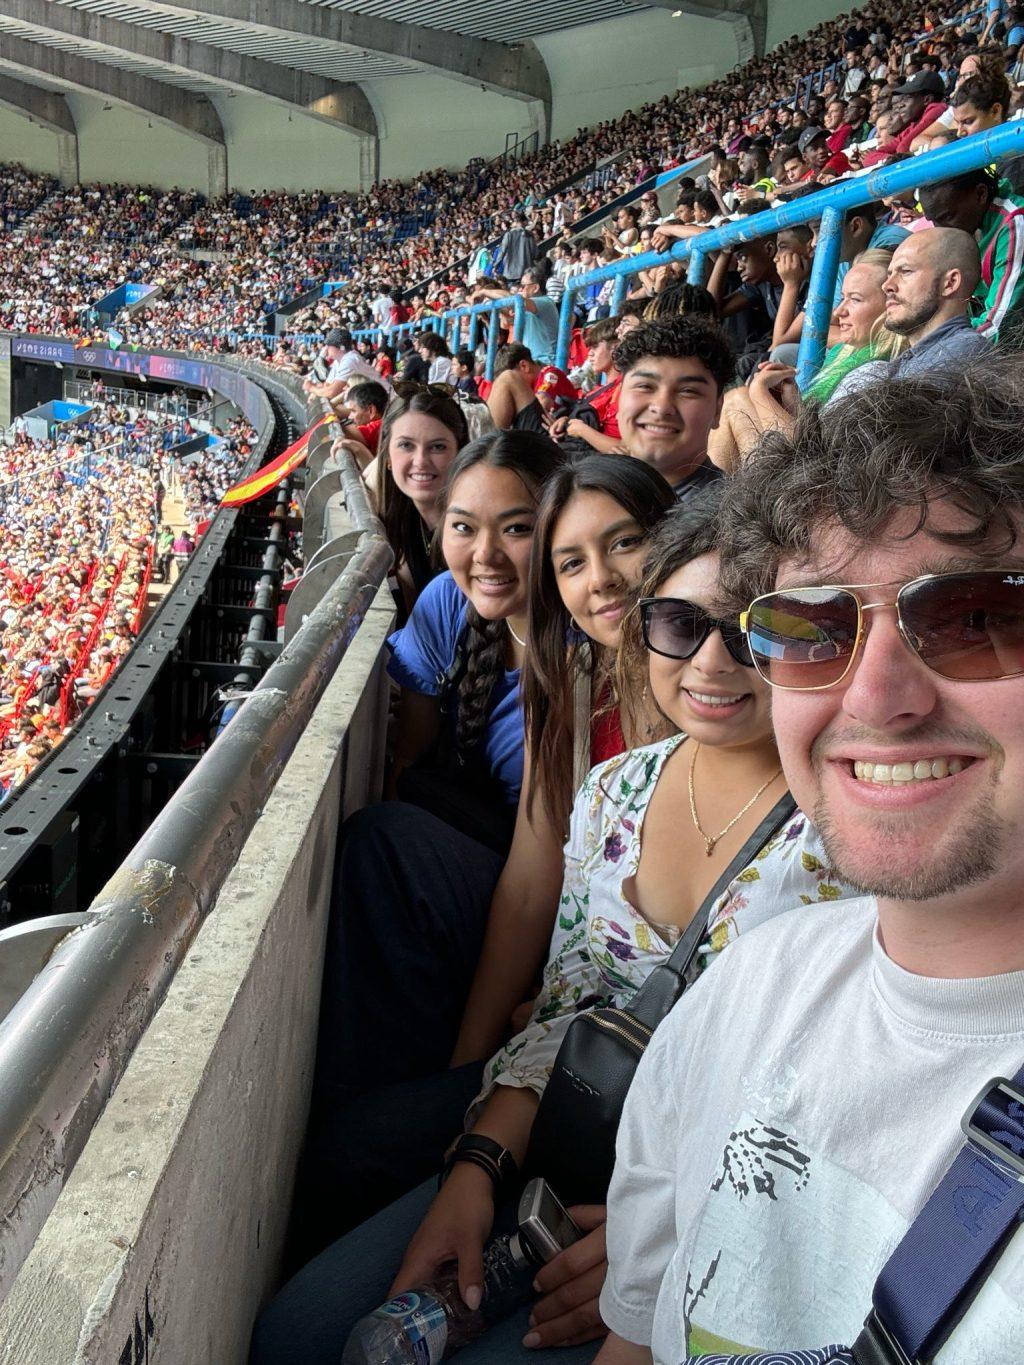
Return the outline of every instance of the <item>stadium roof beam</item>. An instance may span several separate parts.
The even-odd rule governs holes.
[[[337,82],[320,76],[103,15],[54,4],[49,0],[3,0],[4,24],[16,23],[38,32],[45,43],[45,34],[53,34],[85,45],[127,55],[191,80],[199,77],[236,92],[256,94],[362,137],[378,137],[377,120],[369,101],[359,85]]]
[[[721,20],[732,24],[737,47],[737,61],[741,62],[765,56],[767,24],[767,0],[627,0],[627,3],[658,7],[693,15]]]
[[[550,110],[551,86],[546,66],[537,48],[530,41],[513,45],[348,10],[298,3],[293,0],[133,0],[133,8],[180,18],[184,15],[222,21],[283,40],[298,38],[399,59],[415,67],[525,101],[540,100]]]
[[[61,183],[67,185],[76,183],[79,177],[78,140],[75,120],[65,97],[59,93],[28,84],[8,75],[0,74],[0,106],[24,116],[37,125],[55,134],[58,141],[58,166]]]
[[[0,36],[0,66],[40,77],[48,83],[103,99],[143,114],[206,145],[208,152],[208,187],[211,197],[225,194],[227,190],[227,151],[224,130],[215,108],[205,96],[191,94],[146,77],[5,33]]]

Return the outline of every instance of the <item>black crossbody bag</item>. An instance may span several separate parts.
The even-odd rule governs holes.
[[[582,1011],[572,1021],[561,1044],[535,1118],[526,1159],[526,1173],[545,1177],[564,1201],[572,1203],[604,1203],[614,1164],[616,1135],[625,1099],[637,1066],[653,1034],[687,988],[697,951],[706,934],[716,903],[732,880],[792,816],[797,806],[788,792],[760,823],[709,892],[667,960],[654,969],[626,1007]]]

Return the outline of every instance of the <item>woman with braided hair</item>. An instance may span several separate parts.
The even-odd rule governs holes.
[[[512,816],[522,780],[523,733],[519,702],[519,670],[525,650],[530,550],[540,487],[563,458],[551,440],[534,433],[498,432],[473,441],[458,454],[448,470],[439,529],[441,551],[449,570],[426,586],[404,628],[391,637],[389,673],[402,689],[391,779],[391,791],[440,812],[455,825],[480,833],[474,811],[452,810],[448,789],[496,797]],[[412,779],[424,756],[439,748],[448,769],[433,762]],[[504,838],[486,837],[483,842],[504,845]],[[454,785],[446,780],[445,771],[455,774]]]
[[[508,851],[523,774],[524,732],[519,682],[527,629],[530,556],[541,485],[561,464],[561,451],[546,435],[522,432],[497,432],[469,443],[449,466],[437,535],[448,568],[424,587],[405,626],[390,637],[388,673],[401,687],[389,793],[397,797],[351,815],[340,830],[327,939],[311,1128],[296,1203],[296,1230],[301,1254],[310,1255],[339,1230],[330,1191],[350,1102],[365,1091],[446,1072],[483,939],[490,902]],[[425,1150],[433,1150],[428,1115],[416,1116]],[[466,1080],[453,1072],[461,1094]],[[451,1137],[446,1123],[438,1142]]]

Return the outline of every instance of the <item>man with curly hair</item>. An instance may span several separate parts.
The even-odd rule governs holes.
[[[725,489],[720,536],[723,617],[743,611],[751,664],[772,687],[773,723],[788,787],[822,838],[826,861],[808,869],[861,888],[861,898],[790,908],[743,938],[681,998],[647,1046],[625,1103],[608,1203],[608,1268],[600,1312],[612,1331],[599,1365],[737,1365],[741,1362],[937,1361],[947,1365],[1019,1365],[1024,1334],[1024,1248],[1018,1180],[1024,1155],[1024,913],[1024,730],[1024,397],[1018,358],[990,357],[981,367],[884,380],[827,408],[808,403],[791,433],[771,432]],[[896,1341],[891,1351],[855,1343],[873,1303],[872,1338]],[[901,1241],[927,1204],[912,1241]],[[955,1160],[952,1181],[932,1196]]]

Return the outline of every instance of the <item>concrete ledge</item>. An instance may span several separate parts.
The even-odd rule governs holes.
[[[99,1121],[0,1313],[0,1361],[14,1365],[112,1365],[229,1365],[246,1360],[252,1318],[276,1278],[297,1155],[307,1112],[316,1031],[324,934],[339,807],[346,813],[379,796],[387,702],[382,646],[392,619],[392,598],[384,587],[363,623],[157,1014]]]

